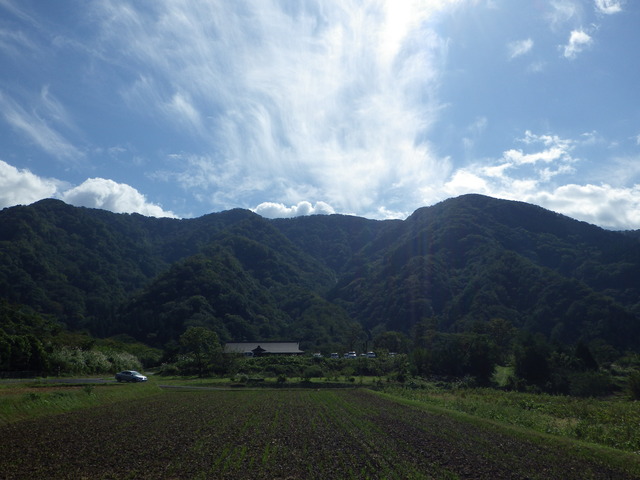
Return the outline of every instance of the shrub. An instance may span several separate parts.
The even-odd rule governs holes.
[[[629,377],[627,381],[627,390],[629,397],[633,400],[640,400],[640,371],[634,371]]]
[[[302,377],[306,380],[308,380],[312,378],[318,378],[323,376],[323,373],[321,367],[317,365],[313,365],[304,369]]]
[[[164,364],[160,367],[159,374],[159,375],[166,376],[177,376],[181,373],[180,372],[179,368],[174,364]]]
[[[95,350],[85,350],[75,347],[72,348],[64,346],[55,349],[49,356],[49,372],[55,374],[100,374],[129,369],[141,370],[142,366],[140,362],[134,355],[124,352],[112,352],[106,353]]]
[[[569,393],[572,395],[582,397],[596,397],[610,394],[612,390],[612,383],[609,374],[598,372],[587,371],[585,372],[575,373],[569,376]]]

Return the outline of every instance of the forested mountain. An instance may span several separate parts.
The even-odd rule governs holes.
[[[467,195],[419,210],[380,239],[367,246],[360,258],[375,258],[375,262],[350,268],[354,273],[344,276],[330,295],[331,300],[342,305],[366,327],[406,331],[408,327],[428,317],[442,331],[485,331],[490,319],[503,318],[517,328],[542,333],[549,338],[564,342],[573,342],[582,337],[589,339],[601,338],[618,346],[633,348],[640,332],[638,321],[640,310],[640,242],[619,233],[604,230],[525,203],[503,201],[477,195]]]
[[[74,207],[52,199],[0,211],[0,298],[16,307],[25,306],[70,330],[84,329],[99,337],[123,333],[156,347],[172,344],[188,326],[204,326],[215,330],[222,340],[300,340],[304,349],[350,347],[357,340],[392,330],[410,335],[419,327],[445,332],[491,333],[497,322],[513,329],[543,334],[549,341],[573,344],[579,340],[602,342],[619,351],[640,348],[640,239],[636,232],[611,232],[532,205],[467,194],[417,211],[405,220],[378,221],[340,215],[268,220],[246,210],[233,210],[191,219],[160,219]]]

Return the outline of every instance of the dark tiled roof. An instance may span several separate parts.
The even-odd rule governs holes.
[[[299,354],[304,352],[299,349],[299,342],[233,342],[225,344],[224,353],[239,353],[252,352],[259,347],[264,350],[265,354],[271,353],[276,354]]]

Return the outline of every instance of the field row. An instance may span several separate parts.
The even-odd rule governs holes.
[[[490,427],[483,428],[454,420],[450,417],[399,404],[365,390],[262,390],[258,391],[173,391],[151,397],[0,426],[0,479],[57,478],[136,478],[249,478],[253,479],[338,478],[464,478],[485,479],[514,478],[634,478],[634,476],[585,458],[585,452],[573,446],[545,445],[516,438]]]

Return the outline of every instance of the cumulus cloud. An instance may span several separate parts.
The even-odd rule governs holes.
[[[540,135],[527,131],[522,138],[517,139],[517,143],[524,145],[524,149],[509,149],[492,162],[488,160],[469,165],[456,171],[445,184],[443,190],[447,196],[456,196],[468,193],[480,193],[495,197],[533,203],[577,219],[611,229],[640,228],[640,183],[631,187],[623,186],[614,186],[606,183],[581,185],[569,182],[556,181],[557,177],[574,173],[578,161],[573,152],[581,141],[566,139],[553,135]],[[627,163],[632,164],[634,159],[625,159],[621,165]],[[638,168],[626,170],[637,174]]]
[[[509,58],[512,59],[524,55],[532,50],[534,43],[532,39],[528,38],[528,39],[517,41],[512,42],[507,45]]]
[[[39,177],[28,170],[24,169],[18,169],[1,160],[0,161],[0,208],[8,207],[18,205],[27,205],[42,199],[52,197],[55,195],[61,182],[53,179],[47,179]]]
[[[139,213],[143,215],[157,217],[176,217],[172,212],[164,210],[159,206],[147,201],[145,196],[129,185],[118,183],[112,180],[100,178],[92,178],[86,180],[80,185],[64,192],[60,196],[62,200],[72,205],[104,209],[116,213]]]
[[[161,207],[146,200],[145,196],[129,185],[102,178],[96,178],[88,179],[78,186],[71,188],[64,182],[54,179],[41,177],[25,169],[18,169],[0,159],[0,209],[17,205],[27,205],[46,198],[58,198],[72,205],[104,209],[116,213],[139,213],[146,216],[163,217],[177,217],[170,211],[165,211]]]
[[[618,13],[622,11],[622,0],[595,0],[595,7],[597,12],[604,14],[613,14]]]
[[[591,184],[583,185],[567,184],[546,192],[540,192],[526,196],[522,200],[540,205],[574,218],[611,229],[617,229],[640,228],[640,185],[624,188],[614,187],[607,184],[595,185]]]
[[[268,218],[287,218],[310,215],[317,215],[319,214],[326,215],[335,213],[334,209],[329,205],[323,202],[318,202],[314,205],[307,201],[303,201],[295,205],[288,207],[280,203],[264,202],[257,206],[253,211],[262,216]]]
[[[582,30],[573,30],[570,35],[569,39],[568,44],[562,47],[564,57],[569,59],[573,59],[587,47],[593,42],[592,37]]]
[[[110,0],[93,4],[105,20],[96,47],[105,58],[117,53],[114,63],[125,62],[135,71],[145,72],[121,90],[127,102],[172,126],[189,127],[198,138],[200,150],[175,153],[187,161],[174,163],[159,176],[177,180],[199,198],[225,202],[216,207],[257,204],[267,191],[274,202],[291,205],[304,201],[325,201],[341,211],[375,214],[379,205],[394,211],[411,201],[417,206],[423,202],[422,185],[442,181],[451,172],[448,158],[439,158],[425,138],[441,107],[437,95],[446,44],[430,23],[435,13],[460,2],[456,0],[413,2],[347,0],[339,2],[204,2],[200,3],[162,2],[150,5]]]
[[[104,209],[116,213],[139,213],[143,215],[157,217],[177,217],[170,211],[165,211],[161,207],[146,200],[145,196],[129,185],[118,183],[111,180],[100,178],[88,179],[80,185],[69,189],[67,184],[59,180],[40,177],[25,169],[18,169],[0,159],[0,208],[22,205],[28,205],[46,198],[58,198],[72,205]],[[323,209],[322,204],[314,208],[319,211]]]

